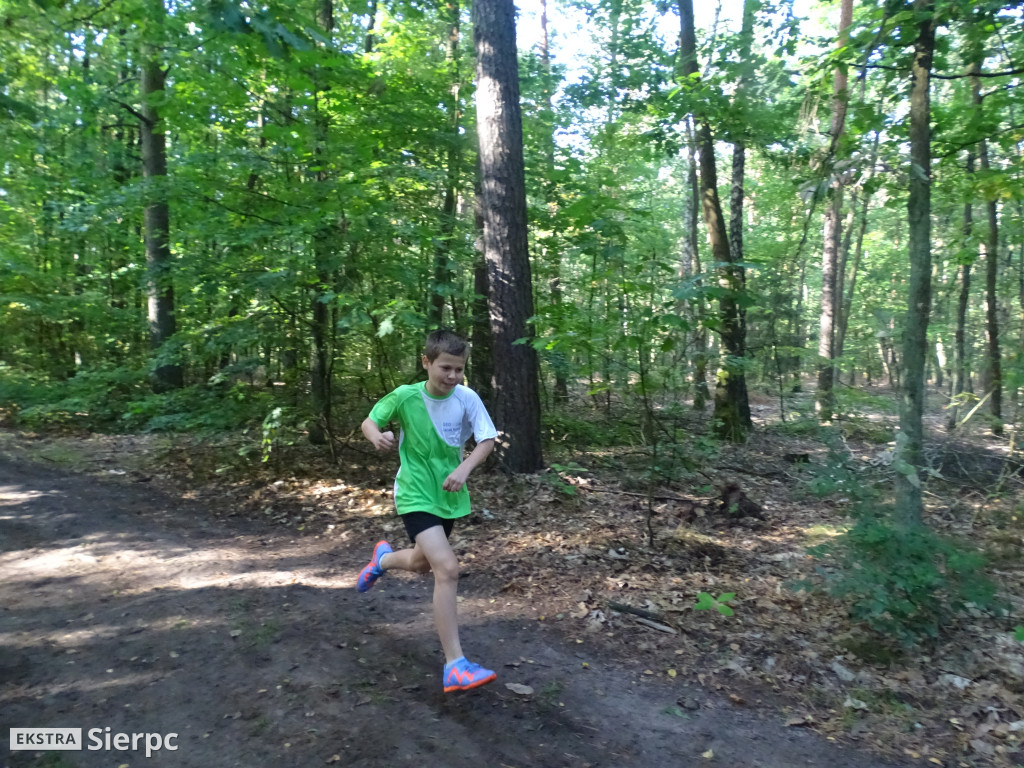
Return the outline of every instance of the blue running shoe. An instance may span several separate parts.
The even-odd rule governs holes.
[[[469,690],[483,685],[496,679],[496,673],[469,661],[464,656],[444,666],[444,693],[462,690]]]
[[[363,568],[358,577],[357,582],[357,592],[365,592],[370,589],[375,582],[384,572],[380,565],[380,561],[384,555],[393,551],[389,544],[385,539],[376,544],[370,562]]]

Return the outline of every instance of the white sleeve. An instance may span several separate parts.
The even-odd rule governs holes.
[[[498,433],[481,399],[477,393],[467,387],[466,391],[464,424],[478,443],[488,439],[496,438]]]

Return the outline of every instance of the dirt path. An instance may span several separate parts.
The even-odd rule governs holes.
[[[441,660],[429,618],[430,579],[390,577],[365,596],[354,591],[354,577],[373,541],[365,521],[331,538],[291,538],[275,529],[242,522],[228,527],[204,511],[140,483],[61,474],[37,465],[0,461],[0,701],[3,766],[64,768],[68,766],[385,766],[680,766],[880,768],[893,765],[784,724],[781,712],[738,707],[671,681],[650,679],[525,618],[503,599],[500,610],[469,573],[462,586],[463,642],[475,657],[499,670],[498,682],[467,694],[443,695],[440,690]],[[175,750],[161,749],[147,759],[145,749],[54,752],[8,751],[10,727],[80,727],[89,748],[88,732],[178,734]],[[506,683],[530,685],[533,695],[517,695]]]

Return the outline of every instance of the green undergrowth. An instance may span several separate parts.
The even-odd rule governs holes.
[[[243,382],[202,383],[160,394],[153,393],[145,371],[126,367],[106,368],[80,372],[71,378],[61,381],[29,374],[10,367],[0,367],[0,410],[7,425],[27,429],[53,431],[89,431],[111,433],[136,432],[195,432],[239,429],[262,421],[273,407],[275,396],[271,390],[257,388]]]

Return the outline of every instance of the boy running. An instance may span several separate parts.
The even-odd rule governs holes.
[[[480,398],[473,390],[461,384],[469,351],[467,341],[447,330],[436,330],[428,336],[422,361],[428,381],[400,386],[379,401],[362,424],[363,433],[379,452],[393,449],[396,440],[392,431],[383,431],[392,420],[401,427],[398,442],[400,465],[394,484],[395,505],[414,546],[394,552],[387,541],[378,541],[369,564],[358,574],[357,591],[366,592],[385,571],[394,569],[434,574],[433,608],[435,624],[446,659],[443,675],[444,692],[467,690],[493,681],[497,674],[465,659],[460,645],[457,612],[458,562],[448,540],[456,519],[470,514],[470,501],[466,483],[469,474],[491,454],[497,432]],[[477,447],[463,458],[463,445],[473,435]]]

